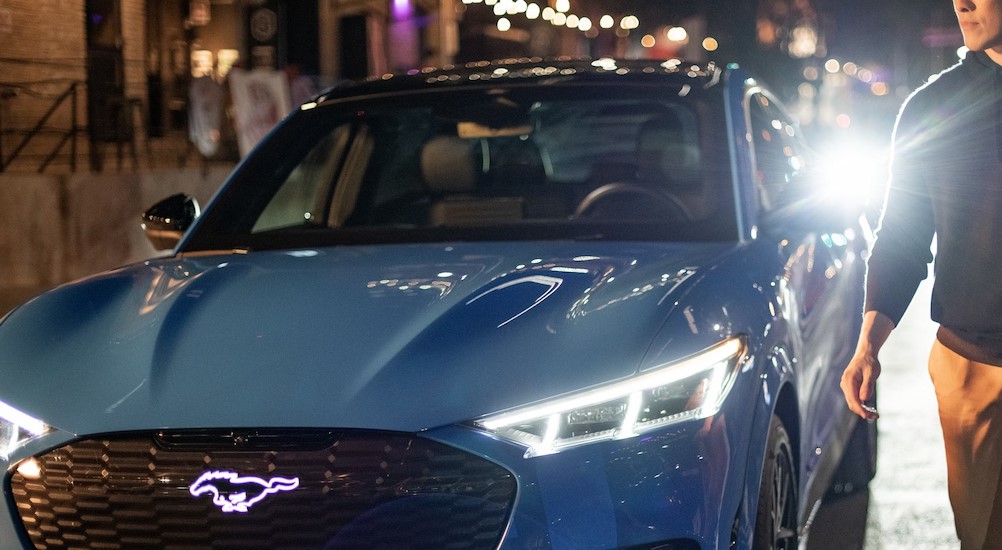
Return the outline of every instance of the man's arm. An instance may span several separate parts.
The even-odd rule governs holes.
[[[879,351],[894,328],[894,323],[888,316],[876,311],[868,311],[864,314],[862,328],[854,355],[843,373],[840,385],[850,410],[864,419],[877,419],[879,415],[874,407],[875,383],[880,374],[881,368],[878,358]],[[864,402],[870,409],[864,408]]]

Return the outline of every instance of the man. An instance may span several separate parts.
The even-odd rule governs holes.
[[[931,315],[940,325],[930,356],[929,371],[936,391],[947,456],[949,494],[962,549],[1002,548],[1002,493],[999,473],[1002,468],[1002,0],[954,0],[954,7],[968,51],[966,58],[912,94],[901,109],[894,132],[894,151],[887,202],[868,267],[866,304],[862,331],[854,357],[843,373],[842,388],[849,408],[863,418],[874,419],[875,382],[880,373],[879,350],[903,314],[932,259],[930,245],[935,234],[937,246]]]

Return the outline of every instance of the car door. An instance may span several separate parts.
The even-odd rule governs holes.
[[[777,248],[784,266],[785,291],[791,310],[788,317],[800,343],[795,351],[798,368],[798,392],[802,418],[800,449],[805,487],[815,480],[826,481],[837,464],[842,443],[847,434],[849,416],[839,386],[841,373],[853,350],[861,318],[864,266],[865,234],[850,216],[814,215],[837,210],[838,205],[807,204],[819,196],[815,189],[804,188],[818,183],[811,173],[810,155],[797,126],[777,102],[762,92],[752,92],[747,99],[754,160],[754,179],[761,218],[796,220],[771,234],[780,237]],[[811,494],[824,488],[812,487]]]

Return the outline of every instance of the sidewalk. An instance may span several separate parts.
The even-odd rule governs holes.
[[[870,501],[866,550],[937,550],[958,548],[946,486],[946,462],[935,394],[927,369],[929,351],[934,340],[937,326],[929,317],[932,282],[931,276],[921,284],[910,307],[881,352],[882,374],[878,383],[881,417],[879,421],[878,472],[870,487],[872,497]]]

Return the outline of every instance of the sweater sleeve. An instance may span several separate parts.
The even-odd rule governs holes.
[[[912,299],[919,284],[928,275],[928,264],[932,261],[931,244],[935,228],[932,205],[927,182],[928,164],[937,157],[929,153],[935,130],[922,122],[932,119],[914,94],[902,108],[895,125],[891,166],[884,208],[873,249],[867,265],[865,311],[877,311],[887,316],[897,325]]]

